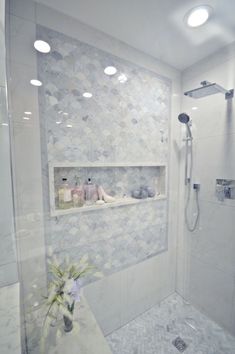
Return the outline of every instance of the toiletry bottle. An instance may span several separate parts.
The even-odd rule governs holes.
[[[58,192],[59,200],[59,208],[62,209],[66,209],[71,207],[72,205],[72,199],[71,190],[67,182],[67,178],[62,178],[62,184]]]
[[[77,176],[76,179],[75,187],[72,191],[72,192],[73,207],[79,207],[83,206],[84,202],[84,189],[82,185],[79,185]]]
[[[91,204],[95,203],[98,199],[98,196],[97,189],[96,185],[92,183],[91,178],[88,178],[87,182],[84,186],[85,196],[86,204]]]

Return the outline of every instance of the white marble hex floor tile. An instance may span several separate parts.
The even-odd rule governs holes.
[[[226,332],[219,326],[197,310],[191,305],[187,303],[177,294],[173,294],[160,303],[119,329],[110,334],[106,338],[112,350],[113,354],[178,354],[181,352],[173,346],[172,342],[179,336],[183,339],[187,346],[183,353],[186,354],[235,354],[235,338]]]

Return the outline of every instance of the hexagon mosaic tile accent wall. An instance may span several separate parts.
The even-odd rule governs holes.
[[[50,43],[52,50],[48,55],[38,53],[38,75],[44,86],[39,88],[39,101],[41,128],[42,160],[46,239],[47,246],[61,257],[68,253],[74,260],[87,253],[98,268],[106,275],[142,261],[167,249],[167,200],[139,204],[57,217],[49,217],[48,163],[62,162],[91,163],[141,163],[155,162],[167,165],[168,157],[168,141],[171,85],[169,81],[155,73],[82,42],[46,28],[37,25],[37,35]],[[111,65],[117,68],[117,73],[112,76],[105,75],[104,68]],[[86,92],[92,93],[92,97],[88,98],[82,95]]]

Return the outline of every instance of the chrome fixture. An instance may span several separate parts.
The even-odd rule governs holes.
[[[179,113],[178,119],[181,123],[186,124],[187,131],[187,135],[186,139],[190,140],[194,139],[192,137],[192,135],[190,127],[191,123],[190,121],[190,117],[185,113],[181,113],[180,115]]]
[[[235,199],[235,180],[221,179],[216,179],[216,195],[219,201],[224,201],[224,199]]]
[[[227,90],[225,89],[221,86],[215,83],[212,83],[208,81],[202,81],[201,84],[202,86],[198,88],[191,90],[185,92],[184,95],[193,98],[197,99],[200,98],[215,94],[220,93],[224,94],[226,100],[234,97],[234,89]]]
[[[187,195],[185,207],[185,222],[188,230],[192,232],[196,229],[198,223],[200,212],[199,202],[198,197],[200,186],[201,185],[193,183],[193,190],[195,191],[196,195],[196,201],[197,211],[195,219],[192,224],[190,224],[188,214],[189,207],[191,196],[192,182],[193,160],[193,138],[191,130],[191,123],[189,115],[185,113],[182,113],[178,115],[178,119],[181,123],[185,124],[187,129],[186,138],[182,140],[186,141],[185,142],[185,184],[187,188]]]
[[[187,132],[186,135],[187,136],[183,139],[186,143],[186,150],[185,169],[185,185],[186,185],[190,182],[191,178],[191,174],[190,170],[191,168],[191,164],[189,170],[189,158],[191,154],[191,152],[189,155],[189,142],[193,139],[190,127],[191,123],[190,121],[190,117],[185,113],[181,113],[180,115],[179,113],[178,120],[182,123],[186,125]]]
[[[172,343],[177,350],[182,353],[185,351],[188,346],[187,345],[181,337],[177,337],[176,339],[172,341]]]

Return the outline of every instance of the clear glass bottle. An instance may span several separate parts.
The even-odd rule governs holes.
[[[73,208],[74,207],[80,207],[84,205],[84,189],[82,185],[79,185],[79,181],[78,177],[75,177],[76,182],[75,183],[75,187],[72,191]]]
[[[96,187],[96,185],[92,183],[91,178],[88,178],[88,179],[85,185],[84,184],[85,198],[86,204],[91,204],[95,203],[98,199],[97,185]]]
[[[67,178],[62,178],[62,183],[61,187],[60,187],[58,192],[59,206],[60,209],[66,209],[72,207],[72,199],[71,190],[67,182]]]

